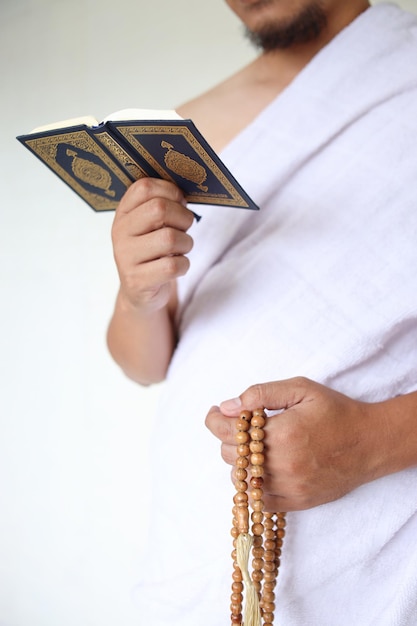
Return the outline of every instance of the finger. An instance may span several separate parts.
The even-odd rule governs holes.
[[[174,183],[167,181],[149,177],[144,177],[131,185],[126,192],[121,200],[117,209],[117,213],[128,213],[137,207],[155,198],[164,198],[167,200],[171,200],[180,204],[187,205],[183,193]]]
[[[129,275],[121,277],[128,282],[131,290],[137,285],[141,292],[148,289],[154,289],[186,274],[190,266],[189,260],[186,256],[180,255],[169,256],[158,259],[137,265]]]
[[[160,197],[156,197],[149,200],[145,203],[137,205],[126,213],[116,213],[113,225],[112,232],[113,239],[115,240],[120,236],[138,236],[167,227],[171,227],[184,232],[188,230],[193,223],[194,217],[193,212],[177,202]]]
[[[235,445],[231,445],[226,443],[222,443],[221,448],[221,455],[223,460],[228,464],[234,466],[236,465],[237,453],[237,446]]]
[[[264,494],[263,498],[264,506],[264,511],[272,513],[279,512],[285,512],[290,511],[297,510],[296,503],[286,496]]]
[[[223,413],[228,416],[236,416],[244,409],[253,411],[258,408],[264,408],[270,410],[280,410],[288,408],[303,401],[308,395],[313,383],[307,379],[300,377],[279,381],[252,385],[238,397],[225,401],[220,404],[220,408]]]
[[[226,417],[220,412],[219,407],[212,407],[208,413],[205,422],[207,427],[222,443],[227,445],[236,446],[236,420]],[[234,454],[234,461],[236,456],[236,451]]]
[[[116,262],[120,259],[129,259],[130,265],[136,265],[161,258],[180,255],[184,255],[190,252],[193,246],[193,239],[187,234],[181,231],[168,227],[141,236],[140,239],[136,237],[130,237],[124,240],[122,245],[115,244],[115,252]]]

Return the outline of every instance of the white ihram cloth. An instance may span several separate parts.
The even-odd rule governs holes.
[[[242,392],[250,384],[304,375],[361,400],[376,401],[417,389],[417,19],[391,5],[377,5],[364,13],[314,58],[287,89],[224,150],[223,159],[261,208],[260,212],[206,207],[201,222],[193,226],[194,248],[190,256],[193,267],[181,283],[180,340],[169,371],[155,425],[152,453],[155,474],[150,535],[136,594],[140,626],[224,626],[230,623],[229,601],[232,565],[230,528],[233,491],[229,467],[221,460],[218,442],[205,427],[204,418],[210,406]],[[337,501],[310,510],[289,514],[277,595],[276,622],[284,626],[417,626],[417,469],[412,469],[368,483]]]

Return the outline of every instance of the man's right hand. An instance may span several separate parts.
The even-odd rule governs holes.
[[[172,281],[185,274],[189,267],[189,261],[185,255],[192,249],[193,241],[187,231],[193,223],[194,215],[186,206],[183,194],[177,186],[168,181],[151,178],[143,178],[131,185],[122,199],[116,211],[112,232],[113,250],[121,284],[119,296],[125,305],[138,313],[146,315],[163,308],[168,304],[172,291]]]

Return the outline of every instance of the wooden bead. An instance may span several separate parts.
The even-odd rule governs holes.
[[[253,511],[251,515],[251,521],[254,523],[261,523],[263,520],[263,516],[264,518],[262,511]]]
[[[232,592],[230,600],[231,600],[231,604],[236,605],[240,605],[240,610],[243,599],[243,594],[241,593],[236,593]]]
[[[261,441],[264,439],[265,435],[265,434],[262,428],[252,428],[250,432],[250,437],[252,440],[253,441]]]
[[[265,425],[267,419],[263,416],[265,415],[258,414],[254,414],[251,420],[251,424],[253,427],[262,429]]]
[[[246,457],[250,452],[249,445],[246,443],[242,443],[237,445],[237,454],[240,456],[244,456]]]
[[[231,614],[231,624],[234,625],[241,625],[243,617],[242,614],[236,615]]]
[[[246,470],[246,469],[241,468],[237,468],[235,471],[235,475],[237,480],[241,480],[243,481],[247,479],[248,474]]]
[[[247,481],[237,480],[235,482],[235,487],[237,491],[239,491],[243,492],[247,490],[248,486],[246,482]]]
[[[251,487],[261,489],[263,486],[263,478],[261,477],[256,477],[252,476],[250,480],[250,483]]]
[[[247,410],[243,410],[240,414],[240,419],[242,419],[250,423],[252,418],[252,414],[251,412]]]
[[[274,561],[265,561],[264,564],[264,568],[265,572],[272,572],[276,571],[276,566]]]
[[[264,595],[262,595],[261,607],[263,611],[263,613],[273,613],[275,610],[275,603],[274,601],[270,602],[266,601],[264,597]]]
[[[279,529],[285,528],[286,524],[286,519],[283,517],[278,517],[276,524]]]
[[[270,582],[275,582],[276,578],[276,571],[265,571],[264,574],[264,579],[265,583]]]
[[[240,431],[236,434],[236,435],[235,439],[238,444],[245,444],[249,442],[250,440],[250,436],[248,432]]]
[[[236,460],[236,466],[239,468],[247,468],[249,465],[249,460],[247,457],[243,456],[239,456]]]
[[[262,465],[256,465],[251,468],[251,475],[254,477],[260,477],[264,475],[264,469]]]
[[[254,511],[263,511],[264,507],[264,503],[263,500],[257,500],[252,503],[252,507]]]
[[[232,574],[233,581],[240,582],[242,582],[243,578],[240,569],[234,569],[233,573]]]
[[[241,602],[232,602],[230,605],[230,610],[233,616],[234,615],[238,615],[240,614],[242,610],[242,606]]]
[[[232,591],[235,593],[242,593],[243,591],[243,583],[241,582],[233,582],[232,585]]]
[[[252,565],[253,569],[258,570],[262,570],[263,566],[263,559],[261,558],[254,558],[252,561]]]
[[[250,427],[250,422],[240,417],[237,421],[236,423],[236,427],[238,431],[248,431]]]
[[[260,536],[263,534],[264,528],[262,524],[258,523],[257,524],[253,524],[252,529],[252,533],[256,536]]]
[[[252,550],[252,555],[256,558],[263,558],[265,552],[263,547],[261,546],[259,547],[254,547]]]
[[[264,443],[261,441],[250,441],[249,446],[251,452],[254,453],[258,453],[263,452],[264,448]]]
[[[252,499],[255,500],[261,500],[263,495],[262,489],[258,488],[254,488],[256,489],[251,489],[250,494]]]
[[[248,497],[247,493],[241,492],[237,492],[239,493],[236,493],[233,499],[234,503],[239,506],[240,505],[246,505],[248,501]]]
[[[269,592],[265,591],[265,586],[264,584],[263,600],[264,604],[263,606],[265,607],[267,603],[273,603],[275,600],[275,593],[273,592]]]
[[[254,582],[260,582],[263,580],[264,576],[264,574],[262,570],[257,570],[252,572],[252,578]]]
[[[252,453],[250,457],[250,461],[251,465],[256,466],[258,465],[261,466],[264,464],[265,458],[263,453]],[[252,473],[254,476],[253,472]]]

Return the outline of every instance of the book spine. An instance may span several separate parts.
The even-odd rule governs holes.
[[[144,177],[147,177],[154,174],[146,169],[146,163],[143,163],[140,157],[125,141],[122,135],[108,123],[91,129],[91,132],[104,148],[117,162],[132,182],[134,182]]]

